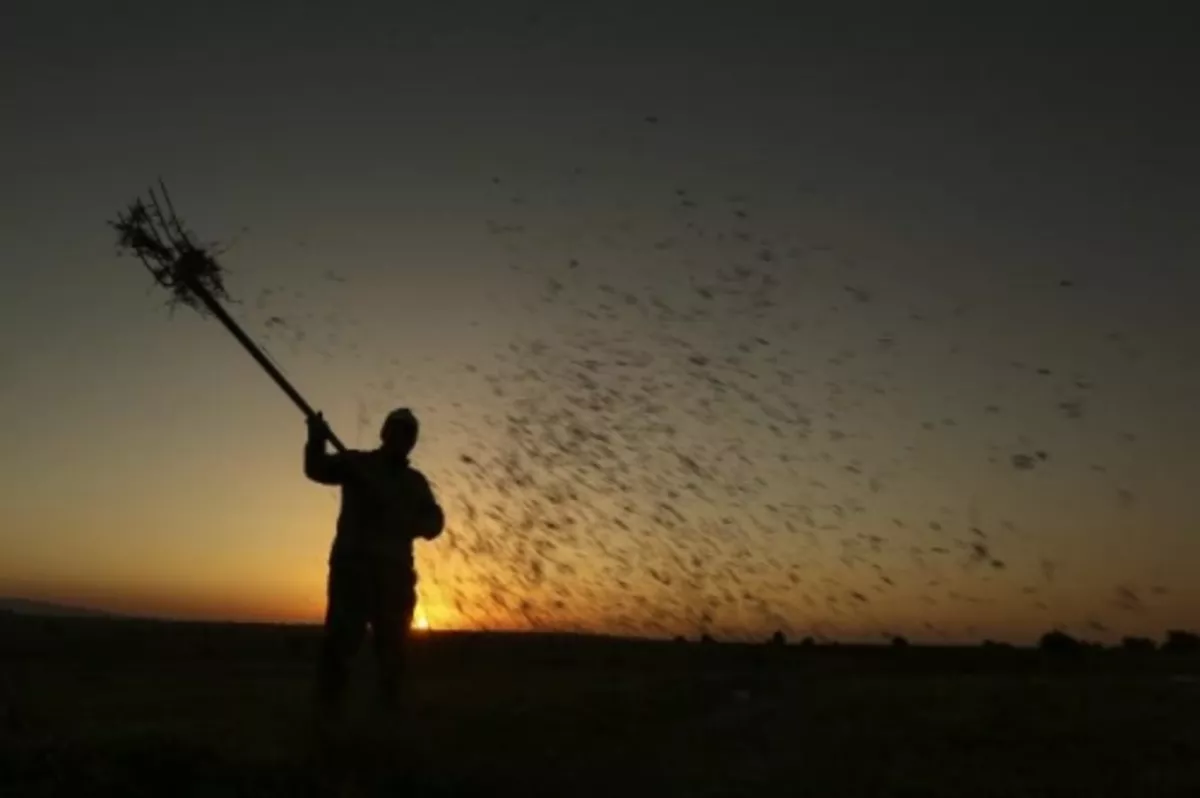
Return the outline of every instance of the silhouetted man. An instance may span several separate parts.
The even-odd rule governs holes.
[[[340,715],[348,685],[349,666],[364,637],[368,623],[371,627],[382,701],[390,709],[396,708],[404,660],[404,650],[416,602],[416,574],[411,543],[417,538],[433,540],[442,532],[445,517],[424,475],[410,465],[409,457],[418,437],[418,422],[410,410],[401,408],[389,413],[380,430],[381,446],[371,451],[326,452],[329,430],[321,414],[309,418],[304,463],[305,476],[320,484],[341,487],[341,506],[329,561],[324,638],[318,664],[317,697],[322,720],[334,720]]]

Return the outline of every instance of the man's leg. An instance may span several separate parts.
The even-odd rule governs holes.
[[[364,606],[362,576],[353,569],[341,565],[330,567],[327,588],[327,604],[323,639],[319,658],[316,688],[317,707],[321,722],[338,721],[343,711],[349,680],[350,664],[361,643],[366,627],[368,607]]]
[[[407,574],[393,575],[385,572],[379,576],[376,611],[372,617],[372,633],[378,678],[380,700],[386,711],[394,711],[399,708],[406,662],[406,645],[416,603],[415,585]]]

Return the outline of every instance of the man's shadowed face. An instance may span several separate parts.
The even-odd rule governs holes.
[[[381,448],[388,457],[399,460],[406,459],[414,448],[418,435],[418,423],[413,413],[405,407],[394,411],[387,416],[380,430]]]

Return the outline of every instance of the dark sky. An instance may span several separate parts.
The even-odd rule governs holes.
[[[1200,335],[1195,320],[1200,170],[1195,29],[1183,12],[947,6],[925,12],[770,4],[191,4],[6,2],[0,20],[0,210],[4,224],[0,407],[11,422],[0,552],[0,590],[149,612],[228,617],[315,617],[334,510],[333,498],[298,475],[302,419],[216,324],[165,310],[137,264],[118,260],[106,221],[161,175],[192,228],[224,246],[238,316],[349,441],[366,446],[386,409],[410,403],[427,424],[419,457],[451,511],[451,538],[423,548],[422,609],[436,625],[539,625],[756,635],[781,625],[793,633],[1031,636],[1055,624],[1095,636],[1200,624],[1200,598],[1188,577],[1200,555],[1196,504]],[[592,481],[596,491],[574,499],[570,534],[544,505],[553,492]],[[608,435],[607,443],[565,444],[554,430],[565,423]]]

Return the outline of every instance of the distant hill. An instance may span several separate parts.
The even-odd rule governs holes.
[[[0,613],[6,612],[11,614],[64,617],[120,618],[120,615],[104,611],[16,597],[0,597]]]

